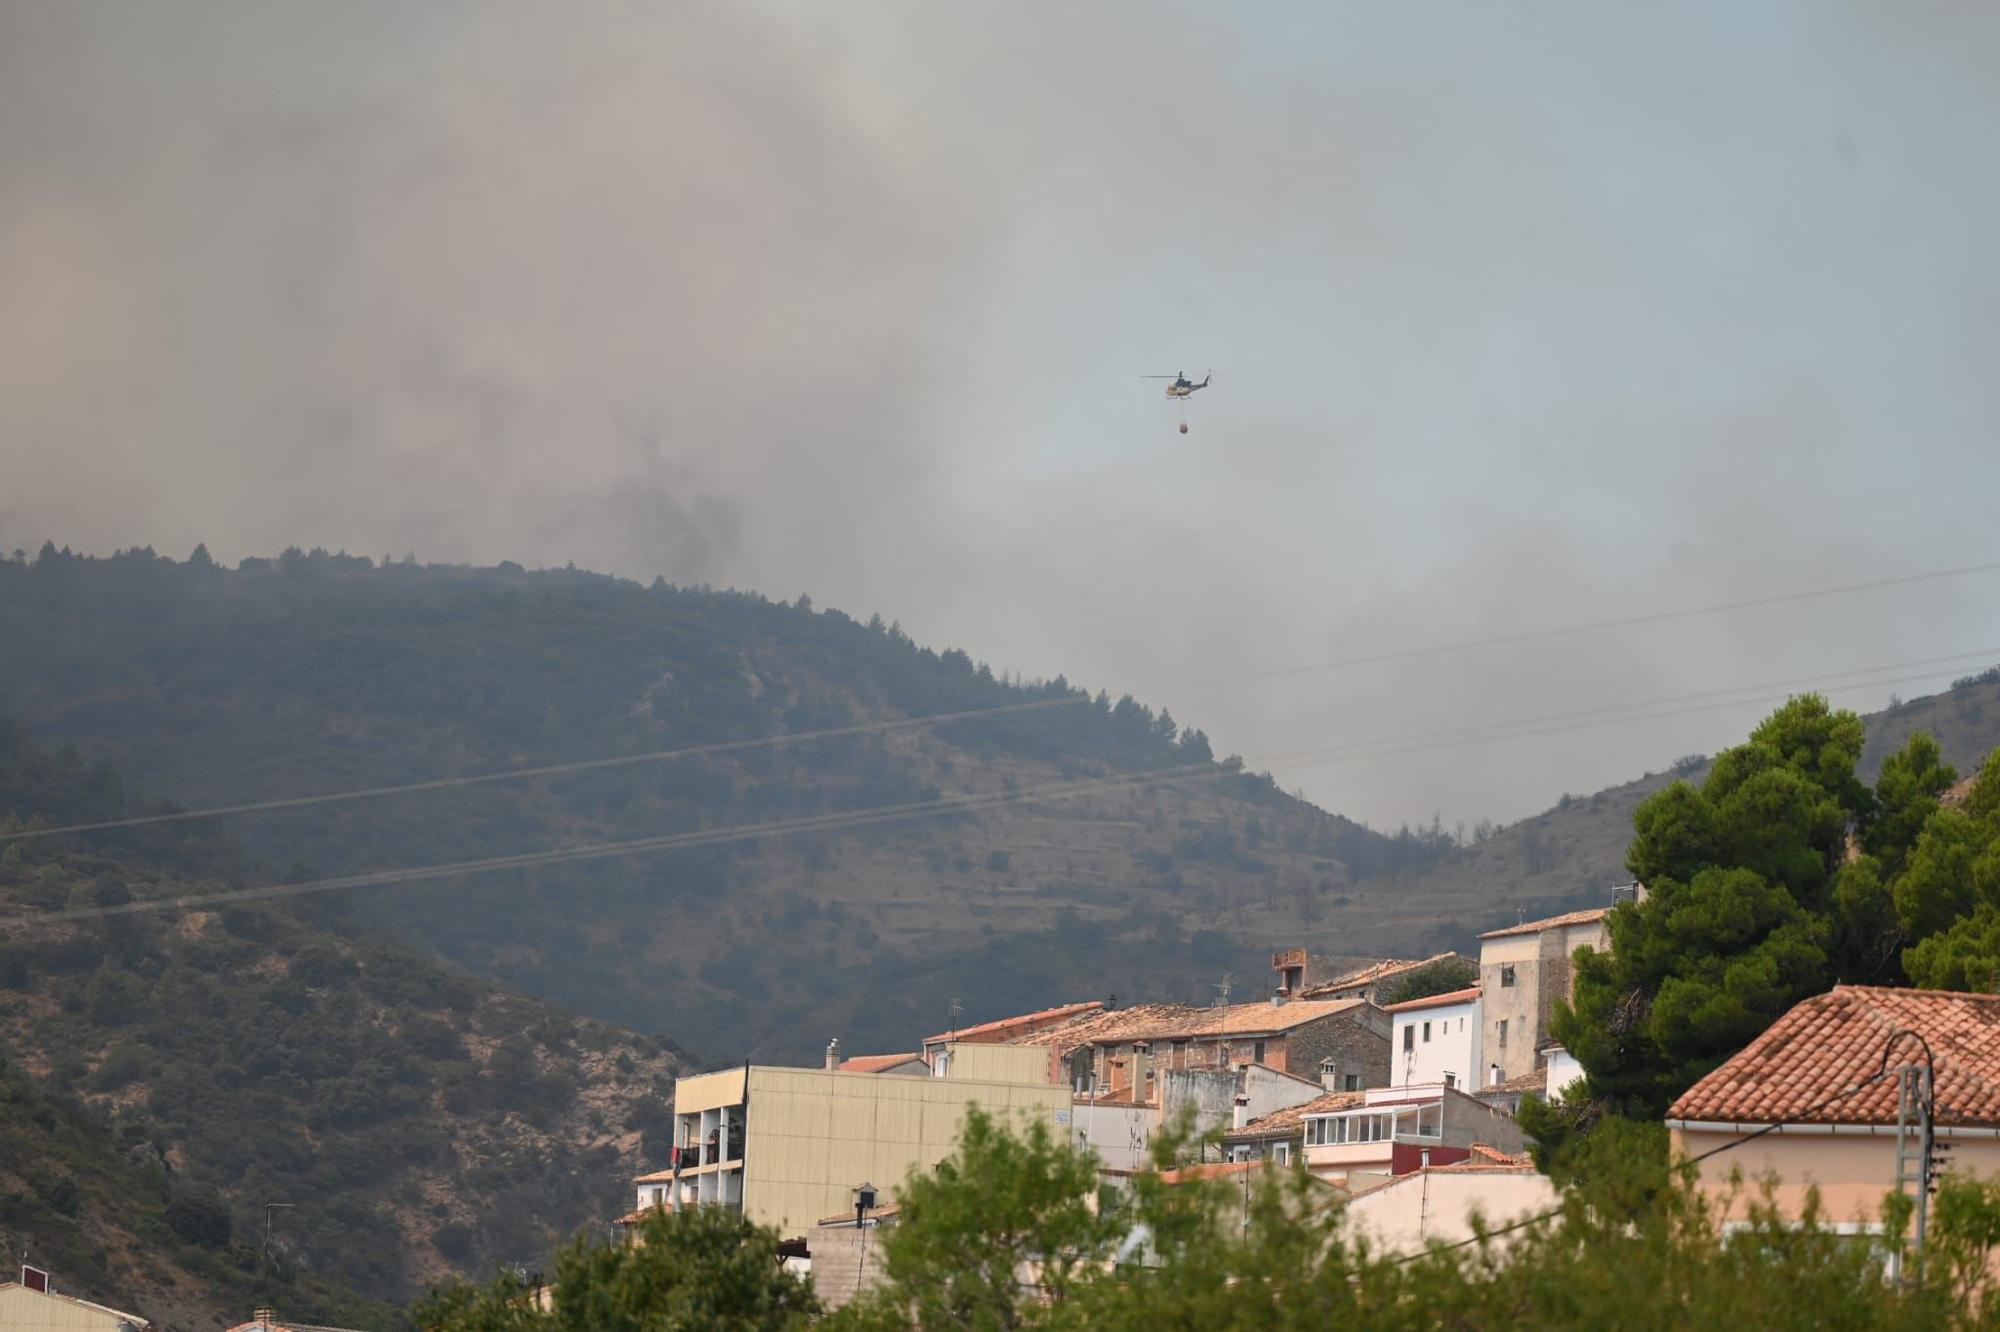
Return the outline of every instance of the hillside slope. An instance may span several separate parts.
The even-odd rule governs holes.
[[[652,1042],[497,988],[365,931],[329,901],[45,923],[37,915],[226,889],[254,880],[256,869],[214,829],[185,825],[121,831],[79,848],[60,838],[0,841],[0,1042],[12,1066],[94,1131],[148,1163],[146,1187],[103,1195],[88,1170],[58,1172],[18,1139],[0,1145],[0,1171],[27,1181],[16,1197],[84,1196],[84,1216],[129,1203],[128,1228],[183,1198],[219,1195],[225,1230],[257,1234],[266,1202],[290,1203],[275,1223],[276,1262],[398,1303],[446,1274],[483,1275],[498,1260],[533,1261],[575,1230],[625,1206],[627,1177],[658,1161],[677,1056]],[[0,726],[0,833],[103,816],[123,802],[112,773],[24,746],[17,731]],[[245,1317],[248,1305],[221,1297],[271,1272],[236,1253],[211,1254],[179,1301]],[[79,1238],[64,1258],[97,1248],[108,1276],[140,1251]],[[37,1244],[54,1244],[52,1230],[35,1228]]]
[[[1406,923],[1343,917],[1303,936],[1312,946],[1359,952],[1407,950],[1424,930],[1465,947],[1479,931],[1509,922],[1516,913],[1532,917],[1607,904],[1609,887],[1630,879],[1623,860],[1633,834],[1632,814],[1643,798],[1680,777],[1699,783],[1708,771],[1705,762],[1688,761],[1674,771],[1654,774],[1580,798],[1567,797],[1545,812],[1498,829],[1490,838],[1452,851],[1399,878],[1394,889]],[[1864,716],[1867,738],[1861,774],[1872,783],[1883,760],[1918,730],[1930,733],[1962,776],[1972,774],[2000,742],[2000,668],[1962,680],[1946,692],[1905,701],[1892,709]]]
[[[346,909],[483,973],[585,1012],[729,1056],[810,1058],[835,1033],[858,1049],[948,1025],[952,1000],[983,1014],[1057,993],[1205,999],[1220,972],[1264,969],[1268,943],[1346,906],[1385,907],[1371,883],[1436,851],[1422,836],[1384,837],[1308,806],[1214,759],[1204,738],[1130,700],[1094,699],[1065,683],[1010,685],[958,652],[921,649],[893,627],[741,594],[631,584],[588,574],[387,565],[299,552],[234,571],[137,552],[97,561],[46,551],[35,563],[0,563],[0,636],[22,648],[0,660],[0,704],[41,740],[108,756],[142,785],[196,806],[750,740],[989,708],[991,717],[237,818],[228,827],[294,879],[972,796],[1004,800],[979,812],[352,893]],[[1085,796],[1029,803],[1011,796],[1099,778],[1112,784]]]

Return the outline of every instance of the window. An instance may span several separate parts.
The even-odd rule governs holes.
[[[1444,1086],[1448,1089],[1455,1089],[1457,1085],[1456,1074],[1450,1071],[1446,1071],[1443,1075]]]
[[[1171,1067],[1175,1069],[1185,1069],[1187,1065],[1187,1040],[1175,1040],[1171,1048]]]
[[[1431,1042],[1431,1022],[1427,1021],[1423,1023],[1422,1038],[1425,1044]]]
[[[1512,987],[1516,984],[1515,965],[1510,963],[1502,964],[1500,972],[1500,984],[1504,987]]]
[[[1354,1073],[1345,1074],[1343,1085],[1343,1090],[1350,1091],[1356,1091],[1361,1090],[1361,1075]]]
[[[1289,1164],[1289,1143],[1280,1143],[1274,1147],[1274,1160],[1281,1165]]]
[[[1266,1043],[1262,1040],[1256,1040],[1253,1046],[1253,1061],[1261,1064],[1265,1060],[1266,1052]]]
[[[1414,1045],[1415,1029],[1413,1025],[1408,1025],[1403,1028],[1403,1048],[1406,1053],[1413,1050]]]
[[[1506,1018],[1498,1021],[1497,1036],[1497,1045],[1504,1050],[1507,1044],[1507,1039],[1509,1022]]]

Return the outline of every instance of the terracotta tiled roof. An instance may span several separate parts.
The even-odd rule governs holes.
[[[1438,1007],[1469,1002],[1480,998],[1481,990],[1477,984],[1463,989],[1385,1006],[1384,1011],[1393,1013]]]
[[[614,1224],[621,1226],[630,1226],[638,1224],[649,1214],[670,1209],[662,1204],[649,1206],[629,1213],[617,1219]]]
[[[1082,1016],[1104,1008],[1102,1001],[1088,1001],[1062,1005],[1031,1013],[987,1022],[927,1037],[925,1045],[954,1040],[996,1042],[1008,1040],[1013,1030]]]
[[[674,1178],[676,1172],[670,1168],[637,1177],[632,1181],[636,1184],[663,1183],[671,1182]]]
[[[1946,808],[1956,808],[1962,806],[1969,797],[1978,778],[1977,774],[1962,779],[1939,795],[1939,804]]]
[[[1531,1165],[1531,1159],[1525,1154],[1512,1154],[1503,1152],[1487,1144],[1475,1142],[1470,1145],[1471,1159],[1489,1164],[1511,1166]]]
[[[1241,1129],[1231,1130],[1224,1135],[1226,1141],[1251,1140],[1287,1136],[1301,1131],[1305,1116],[1337,1112],[1355,1108],[1365,1103],[1365,1093],[1360,1091],[1327,1092],[1314,1099],[1251,1120]]]
[[[1225,1036],[1243,1038],[1280,1034],[1317,1020],[1367,1005],[1364,999],[1298,1000],[1279,1005],[1252,1003],[1224,1007],[1169,1004],[1153,1004],[1099,1013],[1019,1038],[1015,1044],[1055,1047],[1066,1052],[1091,1043],[1114,1043],[1136,1040],[1183,1039]]]
[[[1524,934],[1539,933],[1546,930],[1590,923],[1601,920],[1608,915],[1611,908],[1603,907],[1572,912],[1483,933],[1477,937],[1483,940]]]
[[[919,1052],[857,1056],[842,1061],[837,1071],[855,1073],[872,1073],[914,1061],[921,1062],[924,1056]]]
[[[1904,1036],[1891,1055],[1889,1076],[1878,1078],[1891,1037],[1903,1030],[1922,1035],[1934,1055],[1935,1121],[1941,1125],[2000,1126],[2000,995],[1844,986],[1796,1005],[1748,1046],[1681,1096],[1668,1111],[1671,1119],[1756,1124],[1803,1122],[1887,1125],[1896,1122],[1898,1094],[1894,1066],[1921,1056],[1919,1043]],[[1861,1091],[1841,1096],[1863,1082]]]
[[[1308,999],[1336,991],[1372,984],[1456,956],[1452,951],[1420,959],[1384,959],[1332,979],[1316,983],[1303,991],[1301,997]]]
[[[1544,1089],[1547,1083],[1546,1069],[1536,1069],[1485,1087],[1475,1089],[1470,1094],[1476,1097],[1489,1095],[1506,1096]]]

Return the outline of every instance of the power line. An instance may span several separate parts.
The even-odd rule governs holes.
[[[781,735],[574,761],[292,797],[0,833],[0,843],[98,831],[278,811],[650,763],[663,762],[925,727],[1089,703],[1087,694],[1069,696]],[[1140,692],[1160,694],[1287,677],[1359,665],[1401,661],[1562,638],[1766,606],[1816,600],[1852,593],[2000,570],[1999,561],[1870,581],[1476,639],[1400,649],[1151,687]],[[1982,654],[1966,653],[1936,660],[1968,659]]]
[[[967,813],[996,806],[1071,798],[1130,788],[1241,775],[1241,768],[1212,764],[1062,781],[1005,791],[959,795],[858,810],[829,812],[770,821],[468,860],[433,866],[387,869],[334,877],[22,916],[0,917],[0,926],[65,923],[166,910],[183,910],[341,890],[627,856],[817,832],[831,832],[945,814]],[[1266,756],[1260,762],[1290,762],[1339,753],[1328,762],[1351,762],[1493,739],[1513,739],[1632,720],[1595,710],[1516,723],[1512,734],[1472,740],[1437,740],[1438,732],[1399,748],[1383,740],[1354,753],[1342,745]],[[1662,709],[1649,716],[1664,717],[1744,705],[1753,699],[1732,699],[1725,702]],[[1700,699],[1706,695],[1683,695],[1681,699]]]
[[[1072,696],[779,735],[510,769],[500,771],[189,810],[181,810],[40,829],[0,832],[0,842],[292,809],[327,804],[582,772],[616,767],[700,757],[903,730],[1072,705],[1089,701],[1085,696]]]
[[[2000,560],[1951,568],[1808,590],[1776,594],[1676,610],[1656,612],[1448,643],[1360,654],[1192,682],[1177,687],[1192,688],[1216,684],[1266,680],[1360,665],[1389,663],[1504,646],[1547,641],[1756,608],[1813,601],[1853,593],[2000,571]],[[1175,686],[1164,686],[1147,692],[1166,692]]]

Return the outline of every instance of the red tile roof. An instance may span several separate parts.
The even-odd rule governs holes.
[[[1530,1071],[1488,1086],[1473,1089],[1468,1093],[1476,1097],[1492,1096],[1504,1096],[1544,1089],[1547,1082],[1547,1074],[1545,1068]]]
[[[857,1056],[842,1061],[837,1071],[855,1073],[873,1073],[910,1062],[923,1062],[923,1055],[919,1052]]]
[[[1935,1116],[1939,1125],[2000,1126],[2000,995],[1843,986],[1796,1005],[1748,1046],[1681,1096],[1668,1111],[1670,1119],[1735,1123],[1811,1123],[1893,1125],[1897,1117],[1897,1065],[1922,1059],[1920,1043],[1897,1033],[1914,1031],[1927,1042],[1933,1055]],[[1887,1050],[1889,1076],[1880,1076]]]
[[[1246,1039],[1281,1034],[1311,1022],[1367,1006],[1364,999],[1336,1000],[1296,1000],[1280,1005],[1252,1003],[1223,1007],[1170,1004],[1153,1004],[1099,1013],[1023,1037],[1014,1044],[1054,1046],[1065,1052],[1088,1044],[1148,1040],[1223,1037]]]
[[[1608,915],[1611,908],[1603,907],[1572,912],[1483,933],[1477,937],[1483,940],[1524,934],[1539,933],[1546,930],[1590,923],[1601,920]]]
[[[1031,1013],[987,1022],[927,1037],[925,1045],[959,1039],[993,1043],[1008,1040],[1015,1028],[1027,1028],[1081,1016],[1104,1008],[1101,1000],[1062,1005]]]
[[[1939,795],[1939,804],[1946,808],[1957,808],[1963,805],[1969,797],[1978,778],[1977,774],[1962,779]]]
[[[1468,988],[1385,1006],[1384,1011],[1392,1013],[1431,1008],[1469,1002],[1480,998],[1481,990],[1477,984]]]

